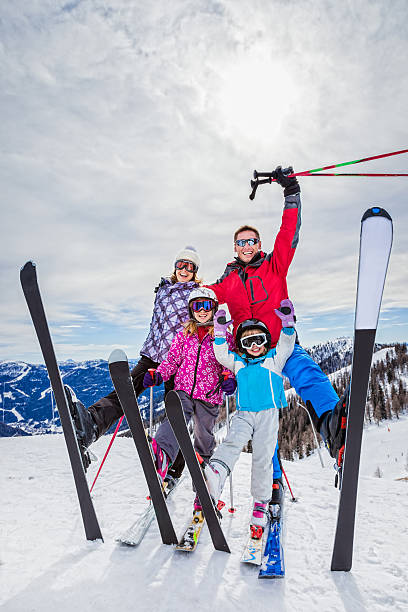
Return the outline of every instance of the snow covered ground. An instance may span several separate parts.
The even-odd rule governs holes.
[[[291,503],[286,496],[285,545],[286,575],[285,580],[259,581],[256,568],[239,564],[251,503],[249,484],[250,455],[242,454],[234,474],[235,516],[224,511],[223,526],[232,554],[215,552],[206,528],[195,553],[187,555],[161,544],[158,529],[155,522],[138,548],[124,548],[115,543],[115,537],[131,524],[145,504],[146,488],[132,440],[125,438],[116,439],[93,495],[105,543],[86,542],[64,442],[61,435],[0,439],[0,528],[0,608],[8,612],[137,611],[242,611],[267,609],[275,611],[406,611],[408,607],[408,480],[397,480],[408,475],[408,417],[399,421],[367,428],[364,435],[353,566],[351,573],[331,573],[330,565],[337,510],[338,492],[333,486],[334,472],[327,451],[322,451],[326,467],[322,470],[317,454],[298,462],[285,462],[284,466],[299,503]],[[169,502],[177,533],[181,533],[189,518],[193,496],[188,476]],[[95,451],[102,456],[109,440],[106,436],[95,445]],[[227,484],[223,497],[228,505],[229,491]],[[96,463],[89,474],[90,481],[98,468]]]

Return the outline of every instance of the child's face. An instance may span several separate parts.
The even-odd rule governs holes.
[[[264,355],[267,351],[266,345],[259,346],[253,343],[250,348],[245,349],[248,354],[254,357],[259,357]],[[256,328],[244,331],[240,339],[250,336],[263,333],[265,332],[263,330]]]
[[[197,312],[195,311],[193,312],[193,316],[196,321],[200,323],[206,323],[211,321],[213,317],[214,312],[213,310],[207,311],[202,308],[202,309]]]

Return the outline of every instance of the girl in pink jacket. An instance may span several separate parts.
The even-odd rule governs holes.
[[[192,290],[189,296],[189,312],[191,317],[182,330],[176,334],[165,360],[158,367],[153,378],[149,372],[145,374],[143,382],[145,387],[159,385],[175,374],[175,390],[179,393],[187,423],[194,417],[195,450],[205,459],[209,459],[215,446],[213,428],[219,412],[223,392],[229,395],[235,392],[236,382],[232,372],[228,371],[229,376],[224,380],[222,374],[225,370],[215,357],[213,346],[214,341],[213,316],[218,307],[216,295],[211,289],[203,287]],[[164,481],[168,468],[177,456],[179,446],[167,418],[165,418],[151,441],[159,476]],[[232,351],[234,346],[232,334],[227,334],[227,343]],[[195,506],[199,504],[197,497]]]

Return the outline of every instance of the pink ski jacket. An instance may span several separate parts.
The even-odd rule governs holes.
[[[222,403],[222,392],[219,387],[220,380],[222,381],[222,372],[227,370],[216,360],[213,347],[214,339],[207,333],[200,342],[197,334],[186,335],[182,329],[175,336],[165,359],[157,369],[165,381],[175,374],[175,390],[182,390],[195,399],[203,400],[215,405]],[[227,332],[227,342],[230,350],[234,350],[235,345],[232,335]],[[235,377],[228,369],[229,377]]]

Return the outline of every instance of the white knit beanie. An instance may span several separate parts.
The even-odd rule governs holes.
[[[197,269],[199,268],[200,264],[200,258],[198,253],[196,249],[192,246],[187,246],[176,255],[175,262],[181,260],[185,260],[190,261],[196,265]]]

